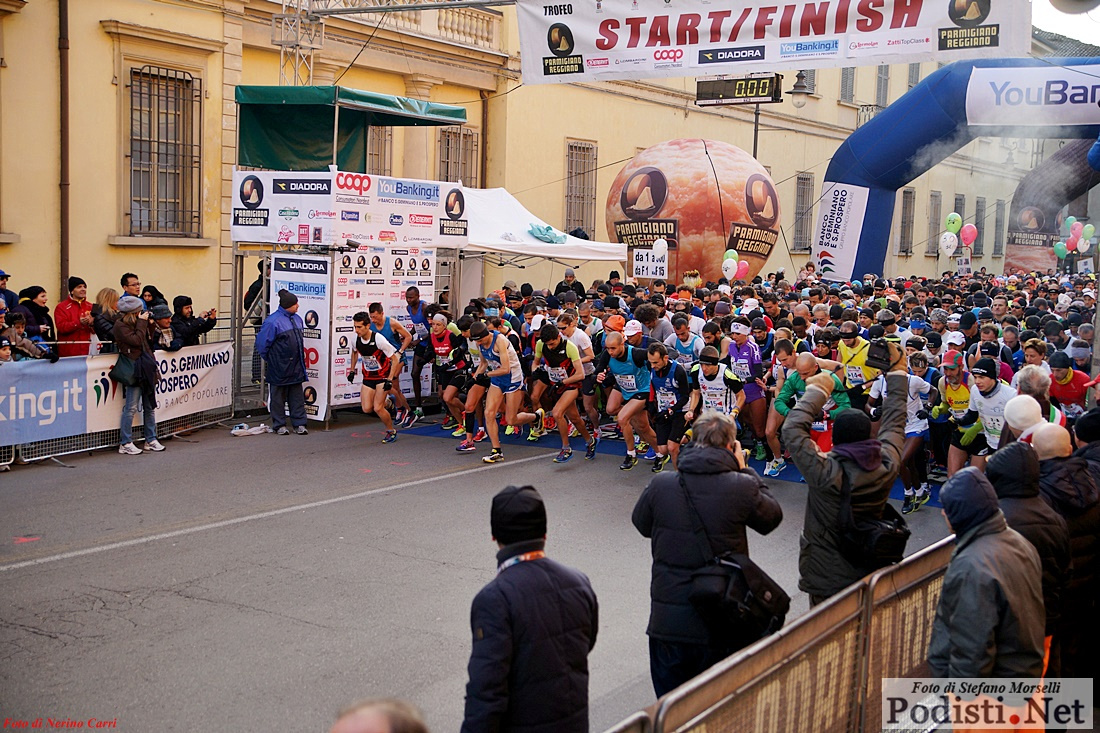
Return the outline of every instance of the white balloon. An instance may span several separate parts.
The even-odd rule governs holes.
[[[668,250],[668,244],[667,240],[663,238],[658,238],[653,243],[652,250],[655,257],[659,258],[667,254]]]
[[[958,244],[958,238],[956,234],[949,232],[944,232],[940,238],[940,248],[945,256],[949,257],[956,251]]]
[[[1082,254],[1088,251],[1092,241],[1083,239],[1079,241],[1077,248],[1077,252]]]
[[[736,277],[738,262],[731,259],[729,259],[722,262],[722,273],[728,280],[733,281]]]

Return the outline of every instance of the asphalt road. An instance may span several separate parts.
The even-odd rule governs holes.
[[[554,465],[557,436],[506,446],[506,463],[484,466],[487,441],[473,454],[455,454],[453,440],[433,426],[417,427],[391,445],[380,445],[380,424],[343,412],[331,431],[302,436],[233,437],[222,427],[167,442],[167,452],[126,458],[110,451],[66,457],[67,468],[48,462],[0,473],[0,718],[32,721],[38,718],[117,721],[118,731],[327,730],[339,708],[361,697],[384,695],[409,699],[424,710],[433,731],[455,731],[461,721],[469,644],[468,603],[496,569],[488,519],[491,496],[507,484],[534,484],[548,504],[550,555],[589,574],[602,606],[599,640],[590,658],[592,731],[599,731],[652,702],[645,629],[648,614],[649,546],[629,522],[634,501],[651,476],[645,463],[630,472],[618,471],[622,443],[605,442],[596,460]],[[766,538],[749,534],[753,557],[793,594],[792,617],[807,610],[806,595],[797,592],[797,538],[802,522],[805,487],[794,481],[769,481],[786,514],[782,526]],[[939,511],[929,506],[910,516],[912,552],[947,534]]]

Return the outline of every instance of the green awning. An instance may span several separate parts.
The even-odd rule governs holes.
[[[366,172],[367,131],[370,126],[435,126],[460,125],[466,123],[466,110],[461,107],[335,86],[237,86],[236,91],[239,130],[238,165],[279,170],[322,171],[333,163],[333,134],[335,124],[339,127],[336,161],[341,170]]]

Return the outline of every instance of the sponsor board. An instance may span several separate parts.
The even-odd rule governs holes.
[[[270,171],[248,171],[234,170],[231,235],[235,241],[295,244],[326,244],[331,242],[331,220],[338,216],[330,205],[333,181],[331,172],[311,173],[293,173]]]
[[[967,123],[971,125],[1054,126],[1065,125],[1099,125],[1100,119],[1100,65],[1059,66],[1043,65],[1034,67],[976,68],[972,70],[967,89],[966,102]]]
[[[334,263],[332,256],[306,255],[276,253],[272,259],[271,298],[268,311],[274,313],[279,307],[279,291],[285,289],[298,297],[298,316],[302,321],[307,381],[303,388],[307,391],[306,414],[308,419],[321,420],[326,419],[329,391],[328,365],[330,348],[330,297],[333,292],[332,279],[340,262]],[[268,408],[281,409],[275,405]]]
[[[811,253],[811,257],[821,278],[827,280],[844,280],[850,277],[854,267],[869,196],[869,188],[841,183],[829,183],[818,204],[818,218]]]

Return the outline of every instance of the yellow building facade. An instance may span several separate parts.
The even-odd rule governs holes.
[[[198,309],[215,306],[226,313],[231,305],[233,253],[229,230],[236,137],[235,85],[280,83],[280,50],[273,44],[272,18],[283,6],[264,0],[101,0],[96,2],[0,0],[0,268],[11,274],[10,289],[43,285],[57,303],[63,269],[62,220],[68,221],[68,273],[87,279],[91,296],[102,287],[118,288],[121,274],[132,271],[167,295],[190,294]],[[524,86],[519,74],[518,37],[514,8],[476,10],[456,8],[327,18],[324,46],[313,55],[313,84],[333,84],[463,106],[469,122],[462,128],[378,128],[371,135],[369,159],[371,172],[506,188],[540,218],[565,230],[583,226],[594,239],[607,240],[604,207],[613,178],[632,156],[650,145],[674,138],[707,138],[753,149],[753,107],[696,107],[695,80]],[[780,193],[783,234],[764,271],[797,270],[806,260],[816,218],[815,205],[830,156],[853,129],[937,67],[930,63],[817,71],[810,79],[814,92],[800,110],[789,102],[761,106],[758,159],[769,169]],[[950,267],[936,247],[942,219],[962,196],[963,216],[973,217],[980,198],[984,206],[983,253],[973,265],[1001,270],[1008,203],[1017,184],[1036,159],[1031,141],[976,140],[899,192],[886,275],[933,274]],[[550,288],[562,276],[562,264],[544,263],[521,270],[492,263],[470,265],[483,269],[482,289],[496,289],[506,278]],[[62,84],[58,13],[68,12],[68,207],[62,207]],[[601,263],[582,266],[577,275],[586,282],[622,267]],[[783,87],[793,86],[796,70],[787,70]]]

